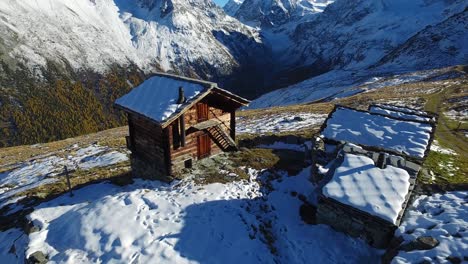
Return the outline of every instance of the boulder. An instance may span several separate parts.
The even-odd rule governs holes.
[[[454,256],[450,256],[446,258],[450,263],[454,264],[458,264],[462,263],[462,259],[458,257]]]
[[[48,262],[48,258],[47,257],[44,253],[40,251],[37,251],[35,252],[29,256],[26,262],[28,264],[44,264]]]
[[[428,236],[421,236],[407,244],[401,246],[400,249],[406,251],[423,250],[427,250],[432,249],[439,245],[439,241],[436,239],[432,237]]]

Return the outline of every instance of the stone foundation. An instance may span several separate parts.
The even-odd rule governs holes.
[[[171,182],[174,178],[167,175],[166,170],[163,166],[143,160],[131,154],[131,160],[132,176],[135,177],[147,179],[152,180],[158,180],[166,182]]]
[[[328,198],[321,196],[318,203],[316,219],[318,224],[326,224],[338,231],[343,232],[351,236],[361,238],[374,247],[379,248],[386,248],[393,237],[396,226],[388,222],[350,207]]]

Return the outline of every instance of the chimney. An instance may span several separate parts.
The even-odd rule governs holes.
[[[186,99],[184,95],[184,90],[182,86],[180,86],[179,89],[179,96],[177,102],[177,104],[181,104],[186,102]]]

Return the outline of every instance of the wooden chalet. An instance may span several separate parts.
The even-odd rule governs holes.
[[[194,161],[205,158],[222,151],[237,150],[235,139],[235,111],[239,108],[246,105],[250,102],[245,99],[218,87],[216,83],[209,82],[167,74],[158,73],[153,76],[124,96],[116,100],[115,106],[126,112],[128,117],[129,135],[127,139],[127,146],[132,151],[131,159],[133,176],[170,181],[182,168],[191,168]]]

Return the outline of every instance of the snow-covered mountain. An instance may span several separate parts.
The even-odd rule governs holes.
[[[133,64],[146,71],[158,69],[188,75],[196,75],[206,78],[229,75],[244,64],[253,63],[252,57],[263,58],[269,57],[256,30],[244,25],[237,20],[227,15],[210,0],[92,0],[74,1],[68,0],[30,1],[10,0],[0,2],[0,32],[2,36],[0,43],[1,59],[12,67],[19,63],[27,66],[30,70],[39,74],[51,61],[65,68],[70,68],[75,71],[89,70],[99,72],[105,71],[114,64],[122,66]],[[233,50],[231,43],[237,46]]]
[[[468,53],[466,45],[468,38],[467,15],[468,2],[461,0],[434,0],[430,1],[424,0],[405,1],[401,0],[383,0],[377,1],[365,0],[353,1],[337,0],[311,21],[299,24],[296,28],[289,43],[291,48],[285,50],[283,64],[284,74],[277,79],[286,78],[302,81],[279,90],[263,95],[252,103],[250,107],[259,108],[308,102],[352,95],[364,89],[354,89],[374,79],[381,79],[396,75],[398,80],[403,75],[422,70],[428,70],[468,63]],[[427,74],[415,73],[424,77]]]
[[[246,0],[238,7],[236,12],[233,12],[235,4],[229,3],[225,6],[225,10],[236,17],[241,21],[249,25],[267,28],[279,27],[291,22],[297,23],[305,19],[309,18],[309,16],[323,11],[327,5],[333,2],[333,0]]]
[[[243,1],[244,0],[229,0],[223,7],[224,11],[229,15],[231,16],[235,16],[236,13],[241,5],[242,5]]]
[[[342,68],[347,69],[362,69],[370,66],[378,62],[385,56],[401,46],[408,40],[422,30],[429,26],[435,26],[439,32],[445,29],[436,25],[456,14],[463,12],[468,5],[465,0],[415,0],[411,1],[401,0],[381,0],[377,1],[363,0],[352,1],[342,0],[337,0],[312,21],[303,23],[297,27],[293,35],[294,47],[290,50],[289,57],[297,56],[292,65],[300,65],[327,70]]]
[[[450,65],[463,64],[468,64],[468,11],[466,10],[452,16],[438,24],[427,27],[409,39],[403,44],[384,57],[375,67],[388,71],[395,70],[399,70],[407,68],[426,69],[431,69]]]

